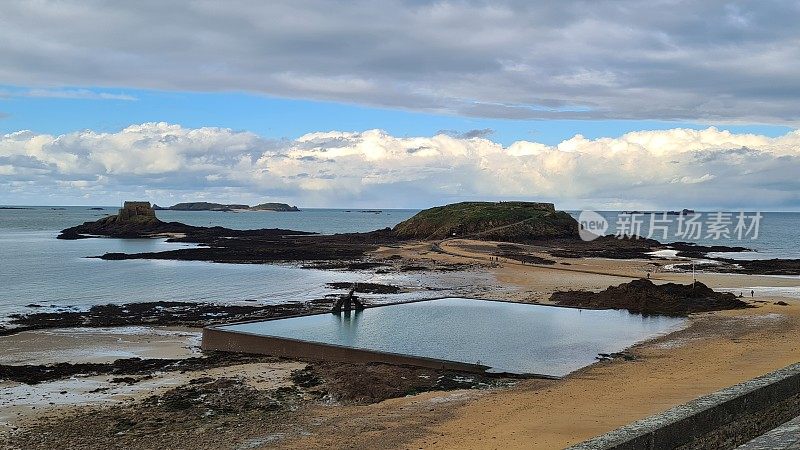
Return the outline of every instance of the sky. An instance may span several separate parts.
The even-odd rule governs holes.
[[[61,205],[113,205],[127,199],[143,199],[162,204],[196,200],[242,203],[282,201],[308,207],[423,207],[463,200],[546,200],[566,209],[662,208],[800,210],[800,132],[800,39],[798,2],[571,1],[555,2],[497,1],[208,1],[9,1],[0,10],[0,173],[0,204]]]

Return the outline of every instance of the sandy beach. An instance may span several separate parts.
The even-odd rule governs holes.
[[[800,361],[800,299],[786,295],[800,291],[800,278],[699,273],[698,280],[716,289],[744,290],[772,289],[785,295],[756,295],[752,300],[753,308],[691,315],[685,329],[640,344],[628,350],[636,359],[598,362],[559,380],[524,380],[489,388],[424,393],[367,404],[333,401],[305,401],[295,405],[290,421],[272,423],[268,432],[251,424],[226,421],[251,448],[320,446],[374,448],[377,441],[387,448],[561,448],[708,393]],[[524,302],[547,302],[551,292],[568,289],[598,290],[644,276],[650,270],[653,282],[691,282],[692,274],[662,271],[671,260],[624,260],[555,258],[555,264],[532,265],[490,256],[497,243],[455,240],[442,242],[437,250],[429,242],[380,248],[371,256],[382,259],[399,258],[406,264],[468,264],[484,276],[468,292],[469,296]],[[262,392],[293,384],[289,375],[307,364],[293,361],[271,361],[195,371],[159,373],[135,383],[115,387],[108,376],[78,377],[28,386],[9,382],[0,387],[5,435],[9,440],[21,430],[66,429],[92,410],[117,411],[110,405],[124,405],[128,415],[147,396],[161,393],[200,377],[228,377]],[[124,356],[184,358],[196,354],[198,329],[141,327],[124,329],[38,330],[0,338],[6,349],[2,363],[105,361]],[[208,432],[199,433],[183,443],[188,447],[208,442]],[[471,272],[453,272],[468,284]],[[26,440],[34,448],[46,441]],[[203,417],[193,419],[199,427]],[[775,305],[782,300],[789,305]]]
[[[558,381],[531,380],[521,382],[513,388],[486,392],[462,392],[464,398],[449,396],[446,402],[432,394],[390,401],[360,411],[361,421],[380,422],[383,432],[371,435],[390,436],[407,448],[562,448],[709,393],[800,361],[800,302],[796,297],[758,296],[756,308],[693,315],[684,329],[630,348],[637,360],[597,363]],[[501,260],[492,270],[500,282],[514,284],[519,290],[507,295],[507,299],[518,301],[538,300],[555,290],[567,288],[600,289],[641,276],[652,261],[583,260],[564,260],[569,266],[542,267]],[[800,282],[798,278],[741,275],[699,274],[698,279],[715,288],[779,287],[798,289]],[[418,257],[456,261],[489,258],[469,248],[474,242],[456,241],[442,246],[447,252],[464,256],[431,254],[417,247],[383,250],[412,258]],[[340,435],[320,439],[320,434],[295,442],[296,447],[342,443],[344,438],[358,447],[369,447],[369,438]],[[657,273],[652,276],[655,281],[691,282],[691,273]],[[783,299],[789,306],[774,305]],[[391,410],[391,421],[381,420],[389,414]]]

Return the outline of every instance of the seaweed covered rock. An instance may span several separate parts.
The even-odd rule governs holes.
[[[681,316],[691,313],[744,308],[749,305],[738,299],[734,294],[716,292],[702,283],[698,282],[686,285],[671,283],[657,285],[646,279],[641,279],[611,287],[597,293],[588,291],[561,291],[551,294],[551,300],[560,305],[580,307],[592,309],[625,309],[635,313]]]

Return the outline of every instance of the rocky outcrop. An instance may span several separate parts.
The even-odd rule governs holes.
[[[155,212],[148,202],[133,202],[127,201],[119,211],[117,215],[108,216],[98,220],[62,230],[59,239],[79,239],[100,236],[118,238],[143,238],[170,235],[182,235],[181,239],[185,242],[208,244],[212,242],[219,242],[221,247],[226,247],[232,238],[263,239],[271,240],[289,236],[305,236],[313,233],[273,228],[274,229],[235,230],[217,226],[213,227],[203,227],[187,225],[179,222],[163,222],[156,217]],[[252,246],[252,241],[247,241],[242,247]],[[107,259],[121,259],[118,255]],[[209,251],[210,249],[191,249]]]
[[[423,210],[411,218],[397,225],[394,229],[399,238],[431,240],[458,237],[509,242],[525,242],[553,238],[578,238],[578,222],[566,212],[556,211],[552,203],[514,202],[462,202]]]
[[[551,300],[560,305],[579,307],[590,309],[626,309],[634,313],[682,316],[691,313],[744,308],[749,306],[744,301],[740,300],[732,293],[720,293],[714,291],[702,283],[698,282],[686,285],[671,283],[657,285],[646,279],[640,279],[610,287],[598,293],[587,291],[561,291],[551,294]]]
[[[163,222],[157,218],[154,211],[149,202],[131,201],[126,201],[117,215],[109,216],[93,222],[86,222],[81,225],[65,229],[57,238],[62,239],[79,239],[94,236],[103,236],[121,238],[133,238],[148,237],[153,235],[183,233],[190,232],[199,228],[175,222]]]

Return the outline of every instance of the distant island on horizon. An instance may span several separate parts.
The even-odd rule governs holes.
[[[288,212],[295,212],[300,211],[297,207],[284,203],[269,202],[251,206],[244,204],[226,204],[207,202],[182,202],[169,207],[164,207],[154,204],[152,207],[153,210],[192,211],[219,211],[223,212],[238,211],[265,211]]]

